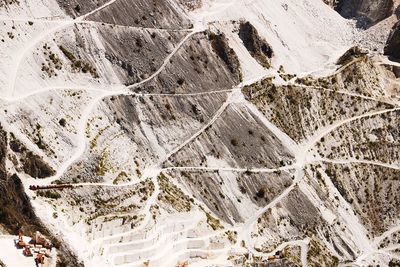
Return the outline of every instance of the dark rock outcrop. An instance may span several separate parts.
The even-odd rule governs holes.
[[[56,173],[51,167],[38,156],[33,154],[32,152],[28,152],[27,154],[26,152],[26,157],[23,166],[24,172],[35,178],[44,178],[52,176]]]
[[[356,19],[358,27],[363,28],[367,28],[379,22],[392,15],[394,6],[393,0],[339,0],[335,6],[335,10],[345,18],[349,18]]]
[[[387,41],[386,45],[384,49],[384,54],[397,61],[399,61],[400,59],[400,21],[398,21],[393,27]]]
[[[228,42],[224,34],[218,34],[210,33],[209,36],[210,41],[211,39],[211,44],[213,49],[218,56],[222,59],[229,69],[232,74],[237,77],[237,79],[241,80],[240,64],[237,56],[233,49],[229,47]]]
[[[33,208],[30,203],[28,198],[24,191],[23,185],[19,177],[15,173],[9,177],[1,177],[0,184],[0,223],[7,229],[11,232],[15,233],[21,230],[25,233],[33,233],[38,230],[41,230],[40,224],[37,218],[34,213]]]
[[[21,142],[11,135],[10,146],[11,150],[19,156],[21,165],[24,172],[32,177],[37,178],[44,178],[49,177],[55,174],[55,170],[40,157],[27,149]]]
[[[400,5],[398,6],[397,7],[394,12],[395,16],[396,14],[397,19],[400,19]]]
[[[259,36],[258,32],[254,26],[249,22],[241,22],[239,29],[239,36],[246,48],[249,52],[258,62],[260,64],[264,67],[268,68],[272,65],[270,59],[271,59],[273,55],[273,51],[270,45],[263,39]]]

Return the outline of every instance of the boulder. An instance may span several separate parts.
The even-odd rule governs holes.
[[[393,27],[390,33],[384,49],[384,54],[388,56],[392,59],[395,59],[396,61],[400,61],[400,21],[398,21]]]

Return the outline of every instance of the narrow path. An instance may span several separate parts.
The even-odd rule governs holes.
[[[187,35],[182,39],[174,49],[165,59],[163,63],[157,71],[147,78],[135,84],[127,86],[127,89],[132,89],[136,88],[153,79],[161,73],[169,63],[171,58],[172,58],[185,43],[185,42],[195,34],[196,34],[204,30],[204,28],[195,28]]]
[[[343,120],[327,127],[319,131],[305,142],[297,146],[288,136],[283,135],[284,139],[283,140],[287,147],[291,147],[296,156],[296,161],[294,164],[296,168],[295,178],[291,186],[286,189],[278,196],[266,206],[258,211],[255,215],[248,219],[242,227],[239,233],[239,240],[243,240],[250,252],[256,255],[260,255],[261,254],[254,249],[253,241],[251,235],[251,233],[255,226],[258,218],[270,208],[274,207],[278,203],[292,191],[299,181],[300,182],[303,176],[303,169],[309,162],[313,162],[316,159],[308,159],[312,158],[311,149],[317,144],[320,139],[337,128],[345,124],[361,118],[369,117],[397,110],[399,109],[398,108],[368,113]],[[264,122],[270,129],[274,129],[275,126],[265,119]],[[372,247],[368,246],[360,246],[366,251],[370,251]],[[355,233],[361,233],[354,225],[353,229]],[[365,235],[359,235],[360,240],[364,240]],[[369,240],[363,243],[365,245],[369,244]],[[354,219],[352,222],[353,223],[358,220]],[[278,134],[280,129],[276,130]],[[266,253],[260,253],[263,255]]]
[[[52,177],[41,179],[40,182],[49,184],[60,178],[67,171],[70,166],[78,160],[84,154],[86,147],[87,143],[86,136],[85,132],[88,120],[93,110],[102,99],[108,96],[115,94],[114,92],[108,92],[103,94],[92,100],[90,104],[86,107],[81,116],[79,123],[77,127],[77,132],[78,142],[77,147],[73,155],[57,169],[56,175]]]
[[[337,122],[321,129],[315,134],[312,136],[305,142],[299,145],[301,146],[303,151],[308,151],[314,147],[322,138],[341,126],[360,119],[364,118],[371,117],[387,113],[400,110],[400,108],[395,108],[391,109],[387,109],[379,111],[371,112],[356,116]]]
[[[79,21],[83,20],[87,17],[105,8],[109,6],[115,2],[119,0],[111,0],[109,1],[101,6],[100,6],[97,8],[75,19],[75,20]]]
[[[323,162],[335,164],[343,164],[341,165],[350,164],[359,164],[372,165],[379,166],[392,169],[399,170],[400,170],[400,164],[391,164],[373,161],[366,160],[352,159],[354,158],[344,159],[333,159],[321,158],[317,158],[312,161],[310,161],[310,163],[315,162]]]
[[[299,240],[295,240],[282,243],[278,246],[272,251],[268,253],[266,253],[264,257],[272,256],[278,251],[283,251],[286,247],[293,246],[298,246],[301,248],[301,252],[300,259],[302,263],[302,267],[307,267],[308,265],[307,259],[308,249],[310,241],[310,238],[307,237],[307,238]]]
[[[168,97],[193,97],[207,95],[226,93],[229,93],[236,89],[226,89],[200,92],[196,93],[139,93],[133,92],[128,90],[126,86],[120,85],[110,85],[109,90],[105,89],[100,89],[95,87],[87,86],[89,87],[82,86],[78,86],[46,87],[36,91],[30,93],[25,95],[10,97],[1,97],[0,95],[0,100],[2,100],[10,103],[14,103],[37,95],[42,94],[53,91],[82,91],[104,93],[109,93],[116,92],[119,94],[117,95],[134,96],[149,97],[153,96]]]
[[[83,86],[77,86],[73,85],[73,86],[48,87],[41,88],[40,90],[32,91],[27,94],[23,95],[9,97],[1,97],[0,95],[0,99],[10,103],[14,103],[20,101],[33,97],[37,95],[42,94],[53,91],[78,91],[95,92],[97,93],[104,94],[118,91],[121,94],[126,94],[130,93],[126,90],[124,91],[125,87],[121,85],[112,85],[108,86],[109,90],[88,86],[87,87]]]
[[[353,97],[361,98],[362,99],[369,100],[381,103],[393,105],[398,105],[398,103],[391,102],[390,100],[380,99],[374,98],[376,97],[371,97],[355,93],[345,91],[341,90],[335,90],[318,86],[309,86],[301,84],[295,83],[288,83],[286,84],[290,85],[307,89],[312,90],[320,90],[333,93],[347,95]]]
[[[290,170],[295,168],[295,166],[290,165],[274,169],[263,168],[257,169],[250,169],[242,168],[244,169],[230,168],[218,168],[196,167],[170,167],[162,169],[157,169],[159,170],[154,169],[152,175],[149,171],[142,176],[144,177],[157,177],[160,172],[165,171],[175,170],[196,171],[200,170],[209,171],[226,171],[241,172],[264,173],[272,173],[278,171],[285,171]],[[139,184],[142,180],[133,181],[128,183],[117,184],[107,183],[81,183],[71,184],[75,187],[90,186],[99,186],[119,188],[127,188],[125,187]],[[198,202],[195,197],[191,194],[172,178],[169,177],[171,183],[172,183],[183,191],[183,193],[193,198],[198,205],[205,207],[208,207],[204,203]],[[209,212],[213,213],[212,211],[207,208]]]
[[[303,171],[299,168],[295,172],[295,177],[291,185],[284,190],[281,194],[276,197],[269,203],[264,207],[258,211],[251,217],[241,226],[241,230],[238,233],[238,240],[242,240],[245,242],[246,246],[249,250],[249,251],[255,255],[265,255],[265,253],[261,253],[255,250],[252,237],[251,236],[252,231],[256,226],[258,218],[264,214],[267,210],[273,207],[288,195],[297,185],[301,180],[303,176]]]
[[[187,32],[192,31],[192,28],[187,28],[177,29],[169,28],[149,27],[145,27],[128,25],[124,25],[108,23],[100,21],[85,20],[63,19],[57,19],[58,17],[53,19],[49,18],[21,18],[1,17],[0,15],[0,21],[12,21],[19,22],[54,23],[69,23],[73,22],[75,24],[86,24],[102,26],[118,27],[132,29],[142,30],[155,31],[178,32]]]
[[[77,130],[78,134],[78,147],[76,151],[73,156],[60,167],[55,176],[46,179],[42,179],[41,183],[50,183],[60,178],[64,173],[75,161],[81,157],[85,151],[86,145],[85,128],[86,130],[87,121],[92,111],[97,105],[100,101],[106,97],[123,94],[128,94],[125,90],[121,91],[112,91],[106,92],[102,94],[94,100],[91,103],[85,110],[83,113]],[[166,66],[169,62],[169,59],[175,55],[183,45],[185,41],[198,31],[201,31],[201,29],[197,29],[197,31],[195,30],[186,36],[168,56],[164,61],[160,68],[152,75],[148,78],[131,86],[126,88],[134,88],[156,77]]]
[[[295,169],[297,167],[294,165],[288,165],[282,167],[273,169],[269,168],[242,168],[222,167],[223,168],[215,167],[189,166],[171,167],[167,167],[160,170],[163,171],[171,171],[175,170],[180,171],[191,171],[198,172],[196,171],[219,172],[239,172],[260,173],[270,173]]]
[[[383,234],[379,236],[374,238],[374,242],[375,246],[379,247],[379,245],[385,238],[389,237],[395,233],[398,232],[400,233],[400,225],[397,225],[384,232]]]
[[[188,144],[194,140],[199,136],[219,118],[229,105],[230,103],[233,92],[232,91],[229,95],[228,93],[227,99],[221,106],[214,115],[212,119],[205,125],[195,133],[189,138],[169,152],[165,157],[160,160],[159,165],[161,165],[166,161],[173,155],[178,152]]]
[[[217,111],[209,122],[198,131],[170,152],[154,167],[146,169],[141,178],[151,177],[155,190],[144,206],[145,217],[140,226],[129,233],[143,231],[152,219],[150,209],[157,200],[160,190],[157,178],[160,171],[167,170],[205,171],[274,172],[282,170],[296,170],[293,183],[278,196],[266,206],[261,209],[245,223],[238,231],[238,241],[244,240],[251,253],[264,256],[269,254],[257,252],[254,248],[251,232],[256,224],[258,218],[270,208],[274,206],[289,194],[302,179],[304,166],[309,163],[310,150],[317,144],[320,139],[342,125],[364,117],[373,116],[399,109],[393,109],[368,113],[341,121],[325,128],[315,134],[305,143],[298,145],[289,137],[270,122],[253,106],[248,104],[249,108],[260,118],[264,125],[274,133],[280,140],[295,156],[296,160],[295,164],[275,169],[260,168],[256,169],[230,168],[186,167],[171,167],[160,169],[160,165],[199,136],[220,117],[233,100],[232,96],[241,88],[236,88],[229,90],[187,94],[138,94],[127,91],[136,88],[158,76],[165,68],[171,59],[191,36],[203,30],[203,28],[196,28],[185,37],[165,59],[160,68],[148,78],[138,83],[124,87],[120,87],[115,91],[110,92],[96,88],[90,89],[101,94],[93,100],[83,113],[78,126],[78,143],[77,148],[73,156],[61,165],[55,176],[45,180],[50,182],[62,176],[74,162],[78,160],[84,154],[87,144],[85,136],[86,124],[94,108],[104,97],[121,94],[125,95],[160,96],[191,96],[223,92],[229,93],[227,99]],[[83,20],[93,14],[107,7],[118,0],[111,0],[100,7],[82,16],[70,21],[57,21],[60,25],[40,34],[32,43],[21,52],[12,68],[13,76],[11,78],[9,101],[18,101],[35,94],[22,97],[13,97],[19,68],[27,52],[28,52],[50,34],[76,23],[95,23]],[[307,266],[307,254],[309,239],[286,242],[279,245],[277,249],[292,245],[297,245],[301,247],[301,258],[303,266]],[[86,183],[76,184],[76,186],[105,186],[122,187],[139,183],[135,182],[116,185],[105,183]],[[349,95],[377,101],[376,99],[347,92],[339,92]],[[239,87],[256,82],[259,77],[253,80],[243,82]],[[373,164],[388,167],[386,164],[364,161],[363,164]],[[162,248],[166,250],[173,247],[174,243]],[[336,71],[337,72],[355,62],[351,62]],[[201,250],[186,249],[182,253]],[[335,160],[335,163],[344,164],[342,160]],[[111,237],[114,238],[128,233],[122,233]],[[391,229],[385,234],[389,235],[395,230]],[[171,256],[178,256],[178,251]],[[329,162],[328,158],[320,160]],[[328,91],[338,92],[333,90],[328,89]],[[322,87],[313,89],[324,89]],[[58,90],[53,88],[48,90]],[[38,93],[46,92],[42,90]]]
[[[11,73],[9,89],[8,97],[13,97],[15,90],[15,85],[17,80],[18,74],[19,69],[26,54],[34,48],[48,36],[60,30],[72,25],[77,21],[81,21],[88,16],[112,4],[118,0],[112,0],[99,7],[92,11],[73,20],[69,21],[63,21],[57,26],[41,33],[32,40],[29,44],[24,47],[22,51],[18,51],[18,57],[14,61],[13,65],[11,67]]]
[[[15,86],[16,83],[18,78],[18,72],[22,63],[23,59],[24,59],[26,54],[33,49],[48,36],[62,29],[74,24],[74,20],[70,22],[66,22],[62,23],[55,27],[48,30],[42,32],[37,36],[30,41],[26,46],[24,46],[22,51],[18,51],[18,55],[16,59],[13,60],[13,64],[10,66],[11,70],[11,77],[9,77],[10,82],[8,90],[8,98],[12,98],[14,95],[16,89]]]

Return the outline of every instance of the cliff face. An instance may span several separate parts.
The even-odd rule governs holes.
[[[58,260],[59,266],[81,266],[76,257],[65,243],[54,237],[50,231],[45,227],[41,220],[37,217],[29,199],[24,190],[24,187],[20,178],[15,174],[9,174],[6,169],[6,160],[8,153],[8,142],[7,133],[0,127],[0,226],[11,234],[17,235],[19,231],[23,231],[24,235],[31,236],[37,231],[39,231],[49,238],[59,251],[61,256]]]
[[[348,18],[353,18],[357,20],[359,27],[363,28],[367,28],[375,24],[392,15],[394,6],[393,0],[340,0],[335,3],[331,3],[334,1],[330,1],[330,4],[335,6],[336,11],[338,11],[343,17]]]
[[[400,21],[398,21],[393,27],[386,43],[386,45],[384,51],[385,55],[387,55],[392,58],[397,60],[398,62],[400,59]]]

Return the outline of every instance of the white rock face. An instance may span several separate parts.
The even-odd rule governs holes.
[[[378,50],[371,53],[349,47],[365,43],[368,49],[379,43],[394,18],[388,18],[367,31],[356,29],[353,22],[343,18],[321,0],[249,0],[157,1],[99,0],[47,1],[12,0],[0,5],[1,34],[0,50],[0,170],[0,204],[8,208],[0,211],[0,230],[14,235],[18,224],[28,233],[31,226],[47,228],[49,234],[65,244],[52,259],[79,266],[174,266],[188,262],[190,266],[242,266],[268,260],[278,252],[283,251],[283,258],[273,261],[283,266],[335,266],[342,264],[361,266],[399,264],[400,206],[399,192],[400,156],[398,64],[382,56]],[[19,176],[37,219],[30,225],[23,219],[27,212],[13,209],[8,199],[23,199],[25,193],[7,189],[12,174]],[[0,253],[0,260],[10,266],[23,266],[34,262],[10,253]],[[11,236],[0,236],[1,246],[11,250],[7,243]],[[32,185],[44,186],[36,191],[29,190]],[[346,54],[337,66],[337,59],[349,50]],[[64,188],[53,188],[58,183]]]

